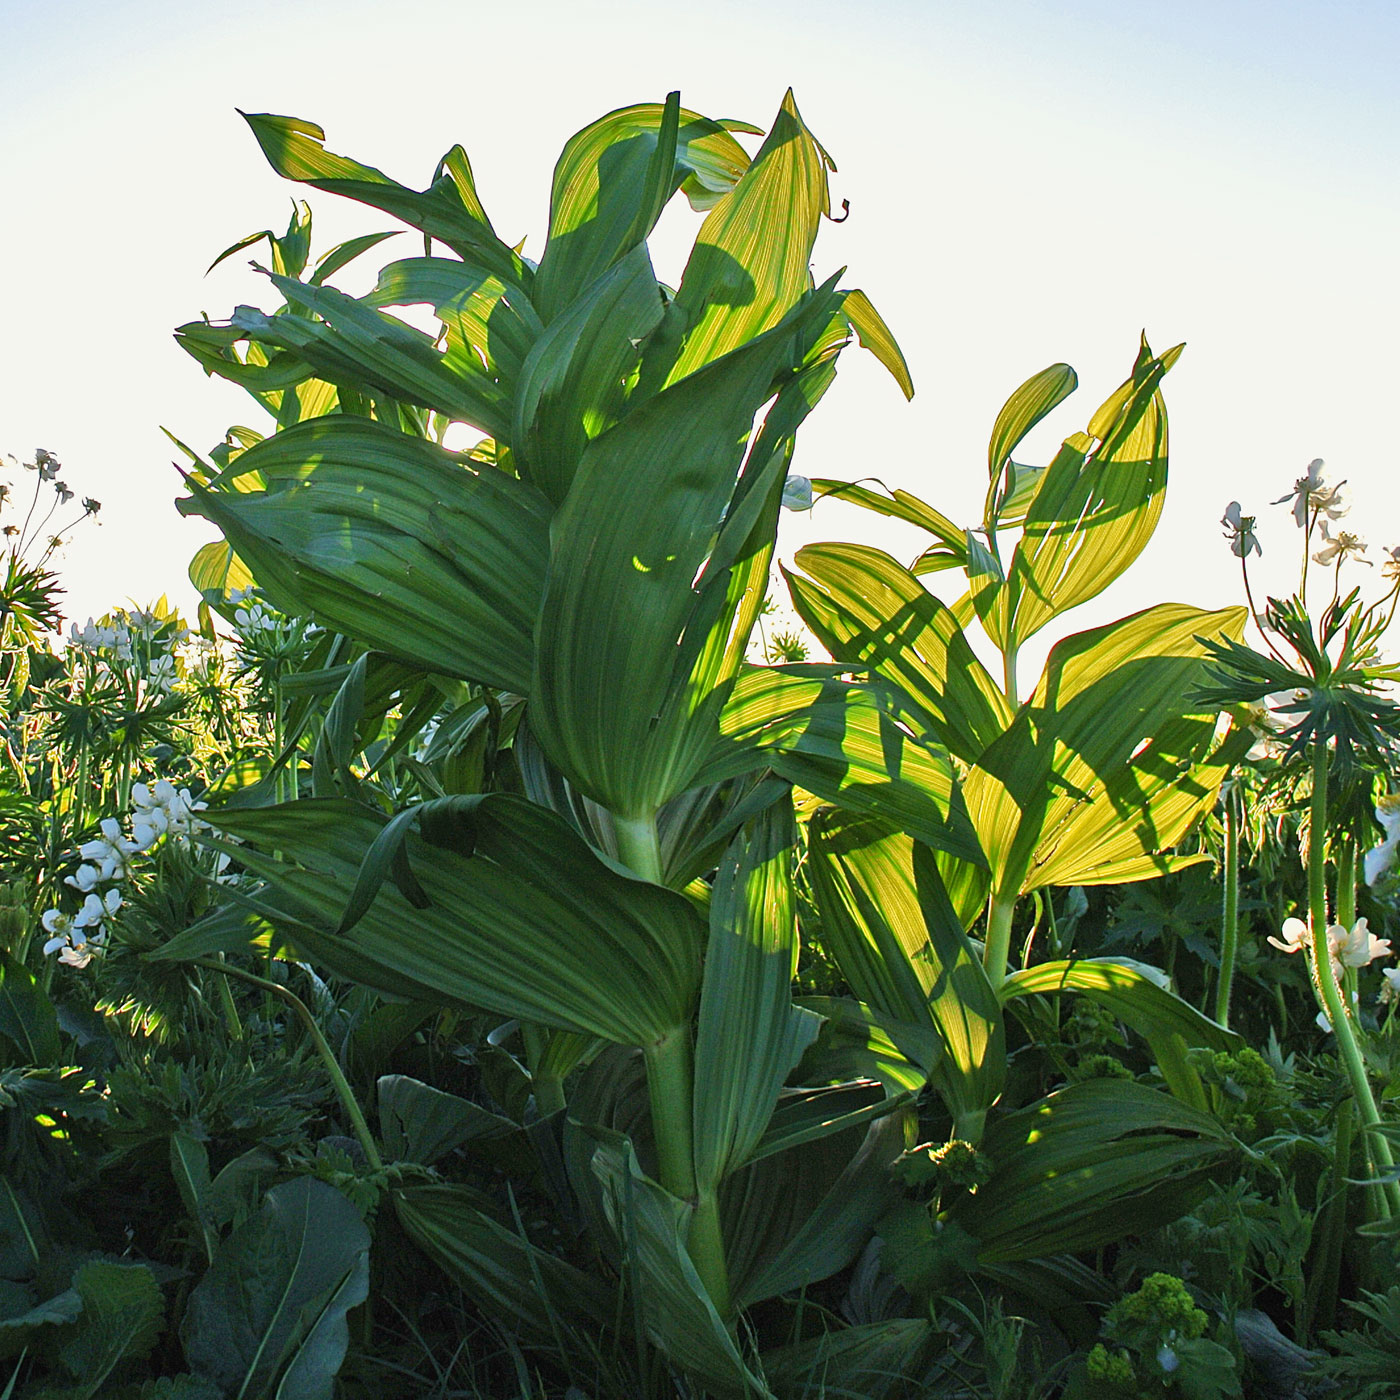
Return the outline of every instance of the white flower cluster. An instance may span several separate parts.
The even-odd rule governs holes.
[[[235,605],[246,604],[246,606],[235,606],[235,627],[241,639],[245,641],[255,640],[262,633],[276,632],[284,619],[256,597],[256,590],[251,587],[232,591],[228,600]]]
[[[130,629],[124,625],[100,626],[90,617],[82,630],[75,624],[70,625],[69,646],[93,656],[106,655],[117,661],[130,662],[133,656]]]
[[[60,963],[82,969],[103,950],[107,937],[105,921],[123,906],[119,883],[128,876],[130,856],[152,849],[165,835],[189,836],[202,824],[196,815],[208,805],[192,799],[189,788],[177,789],[163,778],[151,786],[137,782],[133,787],[132,836],[125,836],[116,818],[104,818],[99,827],[101,835],[78,848],[82,863],[64,882],[84,896],[84,902],[77,914],[66,914],[56,907],[44,912],[40,922],[50,936],[42,948],[45,955],[57,954]]]
[[[177,627],[150,611],[136,610],[129,613],[118,610],[108,624],[98,624],[90,616],[84,628],[71,625],[68,640],[71,649],[114,667],[134,667],[148,689],[159,695],[171,693],[178,677],[175,650],[189,640],[192,634],[186,626]]]

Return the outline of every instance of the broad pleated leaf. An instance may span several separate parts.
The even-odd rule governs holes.
[[[508,396],[513,396],[525,359],[544,329],[527,298],[485,268],[453,259],[424,257],[397,261],[382,268],[374,291],[362,299],[363,304],[376,308],[427,304],[448,332],[443,365],[464,377],[480,374],[484,365]]]
[[[885,1321],[838,1328],[793,1344],[763,1352],[764,1375],[778,1394],[797,1400],[815,1400],[819,1397],[858,1397],[862,1400],[888,1400],[909,1395],[911,1386],[929,1385],[912,1393],[934,1394],[930,1360],[941,1339],[927,1320],[910,1317],[897,1317]]]
[[[628,378],[640,355],[640,344],[662,318],[662,300],[644,243],[636,245],[569,305],[538,340],[525,362],[514,407],[512,441],[519,470],[557,506],[568,494],[578,463],[588,443],[614,424],[624,402]]]
[[[1217,803],[1222,782],[1253,742],[1249,730],[1232,730],[1227,740],[1214,747],[1215,719],[1213,715],[1188,715],[1167,722],[1131,760],[1101,775],[1085,797],[1062,790],[1051,805],[1045,821],[1045,834],[1032,861],[1041,885],[1065,886],[1115,883],[1153,877],[1206,857],[1161,855],[1177,844]]]
[[[309,307],[321,320],[289,315],[268,316],[254,307],[239,306],[231,319],[232,328],[262,345],[286,350],[336,387],[374,394],[439,412],[451,420],[464,422],[508,445],[511,432],[510,394],[467,346],[450,355],[439,352],[432,337],[401,320],[330,287],[313,287],[274,276],[272,280],[289,300]]]
[[[765,763],[790,781],[843,809],[881,816],[918,839],[980,864],[980,848],[958,790],[952,764],[945,751],[916,737],[900,712],[900,701],[886,686],[841,681],[832,667],[796,666],[751,668],[737,679],[720,719],[721,741],[695,780],[712,782]]]
[[[872,1227],[897,1192],[889,1165],[906,1146],[907,1109],[881,1118],[867,1128],[857,1127],[751,1163],[727,1180],[720,1195],[735,1304],[742,1308],[807,1287],[837,1273],[852,1262],[869,1239]]]
[[[1004,1027],[996,995],[949,902],[932,860],[919,861],[911,838],[880,823],[819,813],[812,823],[809,872],[826,942],[856,997],[892,1022],[931,1026],[943,1051],[936,1061],[922,1066],[954,1116],[957,1135],[976,1139],[986,1113],[1001,1093],[1006,1063]]]
[[[702,1191],[712,1191],[722,1177],[746,1160],[766,1130],[787,1076],[819,1029],[820,1019],[792,1003],[791,990],[798,952],[797,918],[792,873],[797,833],[788,802],[770,808],[736,836],[719,867],[711,897],[710,922],[695,1048],[694,1150],[696,1174]]]
[[[668,318],[677,326],[669,338],[679,347],[665,380],[672,384],[776,326],[809,290],[812,251],[822,215],[830,212],[824,153],[804,125],[790,90],[761,149],[734,188],[713,207],[701,227]],[[656,351],[666,357],[670,346],[663,343]],[[650,364],[643,372],[644,381],[652,371]]]
[[[457,1148],[474,1141],[488,1141],[517,1131],[515,1123],[473,1102],[403,1075],[384,1075],[375,1082],[382,1145],[390,1160],[407,1161],[430,1166]]]
[[[582,1355],[587,1351],[570,1329],[594,1331],[611,1323],[615,1306],[610,1290],[595,1278],[538,1247],[485,1212],[481,1198],[467,1187],[450,1185],[411,1186],[393,1194],[395,1211],[407,1235],[490,1316],[507,1319],[531,1341],[548,1344],[573,1341]]]
[[[928,1080],[927,1066],[936,1066],[943,1052],[940,1038],[924,1016],[919,1023],[899,1021],[850,997],[803,997],[799,1001],[824,1019],[817,1039],[806,1053],[793,1078],[799,1083],[845,1089],[849,1082],[863,1080],[878,1081],[892,1097],[919,1092]],[[782,1131],[782,1104],[770,1129],[775,1133]]]
[[[842,309],[845,317],[856,334],[860,345],[875,355],[895,379],[907,399],[912,399],[914,392],[913,382],[902,352],[885,322],[864,291],[856,289],[847,293]]]
[[[1185,1058],[1186,1047],[1199,1046],[1226,1051],[1236,1050],[1242,1042],[1237,1035],[1211,1020],[1161,984],[1158,971],[1126,959],[1098,958],[1044,963],[1013,973],[997,991],[1003,1003],[1028,995],[1074,992],[1087,996],[1143,1036],[1156,1056],[1158,1065],[1171,1091],[1184,1101],[1204,1110],[1207,1106],[1199,1077]]]
[[[956,567],[966,568],[968,560],[968,533],[918,497],[901,489],[877,490],[863,483],[826,478],[812,478],[813,497],[820,499],[828,496],[857,505],[874,513],[915,525],[932,533],[938,542],[923,553],[913,566],[912,572],[918,575]]]
[[[208,603],[226,605],[231,593],[256,586],[256,581],[251,572],[226,541],[216,540],[201,547],[192,558],[188,570],[189,581]]]
[[[265,492],[238,492],[221,476],[210,490],[191,484],[196,499],[180,503],[182,510],[214,520],[274,603],[291,613],[304,614],[371,647],[434,670],[522,693],[529,689],[533,619],[544,587],[549,508],[538,492],[494,469],[476,467],[434,445],[364,419],[337,415],[278,433],[236,458],[228,477],[260,469],[268,483]]]
[[[817,544],[800,549],[794,561],[808,578],[783,570],[796,610],[835,659],[878,672],[903,689],[919,707],[929,737],[970,763],[1010,724],[1011,713],[1001,692],[976,657],[951,612],[888,554],[870,547],[851,544]]]
[[[249,842],[239,855],[270,882],[288,911],[283,921],[298,947],[336,973],[394,995],[441,1004],[467,1005],[624,1044],[649,1044],[687,1024],[699,989],[704,926],[692,904],[680,894],[625,877],[604,864],[563,819],[520,799],[500,794],[459,800],[449,848],[406,832],[400,848],[424,907],[416,907],[395,883],[383,883],[351,930],[338,934],[346,904],[385,822],[367,809],[342,801],[303,801],[278,807],[216,814],[218,827]],[[281,862],[255,852],[280,852]]]
[[[1024,485],[1032,473],[1037,480],[1039,473],[1014,463],[1010,458],[1030,430],[1077,388],[1077,376],[1068,364],[1053,365],[1031,377],[1010,396],[997,417],[989,443],[988,461],[990,481],[986,506],[986,522],[1007,525],[1018,523],[1032,499],[1024,491]]]
[[[829,319],[835,301],[828,287],[813,295],[790,321],[650,399],[589,445],[552,527],[549,580],[536,631],[533,729],[551,759],[582,792],[623,817],[649,817],[669,797],[696,783],[695,772],[713,742],[715,719],[695,721],[698,710],[719,705],[690,679],[727,599],[727,572],[711,578],[705,567],[735,488],[755,412],[770,395],[775,377],[801,363],[809,336]]]
[[[1180,730],[1171,728],[1192,706],[1191,697],[1204,675],[1205,638],[1240,635],[1246,615],[1242,607],[1210,612],[1179,604],[1162,604],[1099,628],[1068,637],[1053,648],[1037,688],[1006,732],[991,745],[962,783],[964,798],[998,882],[1010,877],[1022,894],[1048,883],[1044,871],[1060,876],[1083,863],[1103,838],[1095,823],[1086,824],[1083,851],[1077,844],[1069,817],[1106,786],[1121,818],[1114,836],[1113,859],[1123,859],[1122,845],[1130,835],[1139,857],[1154,857],[1183,834],[1179,819],[1200,794],[1183,804],[1176,800],[1185,789],[1179,786],[1163,810],[1164,825],[1157,830],[1130,798],[1134,790],[1150,804],[1151,793],[1170,790],[1150,741],[1165,730],[1164,747],[1174,747]]]
[[[949,1218],[977,1240],[979,1263],[1003,1263],[1066,1252],[1080,1253],[1136,1234],[1151,1233],[1186,1211],[1204,1194],[1211,1176],[1227,1163],[1236,1146],[1213,1118],[1164,1093],[1127,1081],[1091,1081],[1071,1086],[1030,1107],[995,1121],[982,1145],[995,1166],[991,1181],[958,1202]]]
[[[519,256],[495,236],[473,191],[464,200],[465,186],[449,171],[423,192],[411,191],[374,168],[324,150],[325,132],[315,124],[292,117],[243,113],[270,164],[281,176],[376,207],[447,245],[465,259],[475,260],[518,285],[526,283],[531,273]],[[443,162],[452,161],[460,178],[466,156],[453,162],[458,146]]]
[[[554,171],[548,239],[533,291],[535,303],[547,324],[587,286],[647,236],[671,196],[682,186],[693,198],[703,191],[715,194],[732,188],[749,164],[747,153],[722,125],[679,106],[678,94],[671,94],[666,104],[642,104],[610,112],[569,139]]]
[[[647,1334],[670,1360],[721,1397],[769,1397],[769,1390],[753,1375],[739,1351],[735,1338],[716,1310],[686,1250],[692,1206],[670,1194],[642,1172],[628,1143],[611,1135],[594,1149],[592,1167],[603,1187],[605,1204],[615,1233],[626,1243],[632,1275]]]
[[[1155,358],[1144,342],[1131,379],[1104,404],[1092,420],[1089,434],[1076,434],[1069,438],[1046,471],[1027,513],[1024,532],[1007,570],[1003,625],[1022,642],[1054,617],[1098,594],[1125,571],[1150,540],[1162,511],[1167,475],[1168,441],[1166,407],[1157,385],[1181,353],[1181,346]]]

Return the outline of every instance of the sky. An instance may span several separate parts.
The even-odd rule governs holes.
[[[568,136],[607,110],[680,90],[686,107],[768,126],[787,88],[837,164],[832,196],[852,204],[848,221],[824,226],[813,259],[819,281],[838,267],[869,293],[903,347],[918,391],[909,404],[875,361],[854,348],[799,441],[794,470],[810,476],[869,477],[915,492],[964,525],[981,515],[988,434],[1001,403],[1031,373],[1060,360],[1077,368],[1081,386],[1019,454],[1045,461],[1128,373],[1142,330],[1156,349],[1188,345],[1164,386],[1171,420],[1171,474],[1163,523],[1144,556],[1106,595],[1075,612],[1052,637],[1168,599],[1215,607],[1242,601],[1239,573],[1217,522],[1231,498],[1261,518],[1257,590],[1287,590],[1298,565],[1298,536],[1286,506],[1269,506],[1317,456],[1352,486],[1355,525],[1377,546],[1400,544],[1400,463],[1389,421],[1396,398],[1400,171],[1400,6],[1390,3],[1092,0],[712,0],[707,4],[441,0],[245,0],[233,6],[142,0],[0,0],[0,269],[0,449],[27,458],[39,444],[61,457],[70,486],[103,502],[100,527],[80,530],[63,557],[68,615],[79,621],[125,601],[192,600],[185,568],[209,527],[179,518],[170,433],[206,451],[232,423],[267,424],[243,391],[205,376],[170,338],[177,323],[276,299],[239,257],[204,276],[212,257],[247,232],[285,226],[292,197],[307,192],[274,176],[234,108],[307,117],[326,129],[327,144],[420,189],[454,141],[465,145],[496,228],[539,256],[553,162]],[[828,502],[784,531],[785,552],[810,539],[861,538],[908,560],[923,546],[918,533]],[[318,249],[393,222],[350,202],[310,191]],[[661,273],[693,234],[696,221],[681,209],[669,214],[656,250]],[[415,252],[409,235],[383,246],[384,260]]]

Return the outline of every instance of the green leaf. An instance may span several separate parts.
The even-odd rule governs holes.
[[[808,578],[783,570],[797,612],[836,660],[875,671],[905,691],[918,706],[929,737],[970,763],[1010,724],[1011,713],[1002,694],[972,650],[951,612],[919,583],[915,576],[882,551],[855,544],[818,544],[801,548],[794,561]]]
[[[846,1081],[877,1080],[893,1097],[919,1092],[927,1082],[929,1072],[922,1067],[936,1065],[942,1053],[941,1041],[926,1020],[916,1023],[899,1021],[849,997],[803,997],[800,1003],[824,1018],[817,1041],[809,1049],[794,1076],[797,1082],[844,1088]],[[772,1132],[780,1131],[779,1115],[775,1115]]]
[[[87,1400],[103,1393],[104,1383],[119,1363],[148,1356],[159,1338],[165,1313],[160,1288],[151,1270],[143,1265],[123,1265],[95,1258],[79,1266],[73,1275],[72,1289],[81,1298],[81,1315],[64,1329],[66,1334],[58,1347],[58,1359],[78,1383],[70,1392],[74,1400]]]
[[[1133,868],[1123,863],[1127,853],[1157,861],[1163,848],[1181,838],[1181,818],[1195,812],[1204,788],[1177,802],[1189,778],[1179,770],[1164,772],[1160,750],[1176,748],[1177,723],[1192,706],[1192,694],[1203,677],[1209,638],[1240,635],[1247,614],[1241,607],[1210,612],[1178,604],[1162,604],[1108,625],[1064,639],[1053,648],[1037,688],[1006,732],[990,746],[964,780],[963,792],[999,887],[1011,880],[1022,894],[1073,872],[1082,873],[1107,833],[1096,816],[1086,824],[1082,845],[1070,819],[1104,791],[1119,821],[1108,829],[1115,878],[1123,878]],[[1151,803],[1175,784],[1182,785],[1164,806],[1164,826],[1155,827]],[[1160,861],[1134,878],[1169,868]]]
[[[1048,962],[1013,973],[998,989],[1003,1004],[1021,996],[1074,991],[1089,997],[1143,1036],[1155,1054],[1167,1086],[1178,1098],[1204,1111],[1208,1106],[1199,1077],[1188,1062],[1184,1050],[1191,1045],[1226,1051],[1237,1050],[1243,1042],[1238,1035],[1208,1018],[1162,984],[1166,974],[1127,959],[1097,958]]]
[[[685,896],[620,874],[602,861],[562,818],[519,798],[498,794],[459,799],[430,842],[399,825],[401,851],[431,913],[415,906],[395,884],[382,884],[351,931],[338,934],[347,902],[386,823],[368,809],[340,801],[303,801],[278,807],[211,814],[218,827],[249,842],[239,856],[272,882],[285,906],[283,920],[299,948],[349,979],[412,1000],[471,1006],[624,1044],[648,1045],[688,1023],[698,993],[705,926]],[[381,845],[380,883],[389,873],[389,849]],[[281,863],[256,852],[281,852]]]
[[[210,489],[191,483],[194,499],[179,502],[183,513],[204,515],[220,527],[275,605],[294,614],[311,614],[325,626],[430,670],[524,693],[529,687],[533,622],[544,585],[549,521],[548,502],[524,483],[369,420],[339,415],[282,431],[241,455]],[[260,470],[267,489],[250,493],[233,489],[239,475]]]
[[[581,1337],[611,1323],[615,1303],[610,1291],[599,1280],[534,1245],[483,1210],[481,1198],[466,1187],[449,1185],[413,1186],[393,1193],[395,1211],[408,1236],[492,1317],[508,1318],[526,1337],[538,1342],[573,1342],[581,1356],[588,1354]]]
[[[1166,1225],[1202,1198],[1212,1174],[1226,1165],[1236,1146],[1214,1119],[1165,1094],[1128,1081],[1086,1081],[1063,1089],[1039,1103],[995,1121],[981,1144],[996,1168],[990,1181],[957,1202],[948,1218],[978,1240],[978,1263],[1006,1263],[1064,1252],[1082,1252]]]
[[[235,1230],[222,1245],[210,1269],[190,1293],[180,1336],[190,1366],[246,1400],[329,1400],[349,1341],[346,1313],[368,1297],[370,1236],[359,1214],[344,1196],[322,1181],[300,1177],[269,1190],[260,1212]]]
[[[515,402],[511,441],[520,471],[558,507],[566,497],[587,444],[616,423],[625,401],[629,377],[639,358],[641,341],[658,325],[662,315],[662,300],[645,244],[639,244],[572,301],[539,338],[524,363]]]
[[[83,1311],[83,1297],[72,1287],[40,1303],[33,1302],[33,1293],[27,1284],[1,1284],[4,1290],[5,1315],[0,1317],[0,1358],[8,1358],[22,1352],[39,1341],[47,1329],[75,1322]]]
[[[25,967],[5,953],[0,953],[0,1031],[16,1048],[27,1064],[38,1067],[46,1067],[58,1063],[62,1053],[56,1012],[43,989]]]
[[[751,1372],[690,1259],[686,1244],[693,1206],[671,1195],[642,1172],[627,1140],[611,1135],[594,1150],[592,1167],[603,1187],[603,1201],[615,1233],[626,1242],[645,1332],[670,1360],[721,1397],[770,1397],[770,1392]]]
[[[315,312],[321,319],[314,321],[299,315],[267,315],[255,307],[238,306],[231,319],[231,328],[258,344],[287,351],[336,388],[389,398],[439,412],[451,420],[463,422],[509,444],[511,416],[508,392],[470,350],[452,356],[439,352],[432,337],[401,320],[330,287],[316,287],[272,275],[270,280],[293,303]]]
[[[942,1054],[922,1066],[953,1115],[956,1135],[976,1141],[986,1114],[1001,1093],[1006,1067],[1005,1035],[998,999],[952,908],[932,859],[921,857],[911,838],[879,822],[819,812],[812,822],[809,870],[826,940],[854,994],[878,1016],[897,1024],[930,1025],[937,1037]]]
[[[178,1130],[171,1134],[170,1155],[172,1172],[178,1191],[192,1222],[197,1227],[209,1263],[213,1262],[218,1239],[216,1223],[210,1200],[211,1182],[208,1154],[204,1144],[187,1132]]]
[[[671,385],[778,325],[809,290],[811,256],[820,220],[830,210],[824,154],[803,123],[790,89],[757,156],[733,189],[717,202],[703,223],[668,315],[680,327],[678,352],[664,380]],[[670,337],[656,350],[665,356],[675,341]]]
[[[670,197],[683,186],[692,198],[704,191],[715,195],[732,188],[749,164],[748,155],[722,125],[679,106],[678,94],[672,93],[665,104],[641,104],[611,112],[574,135],[564,148],[554,171],[548,240],[535,283],[534,300],[547,324],[609,267],[647,237]]]
[[[907,1110],[899,1109],[864,1127],[859,1126],[750,1163],[726,1181],[720,1200],[736,1308],[743,1308],[811,1286],[850,1265],[868,1241],[874,1221],[887,1209],[897,1191],[889,1165],[905,1145]]]
[[[892,375],[908,400],[914,396],[914,386],[903,354],[880,314],[863,291],[856,289],[847,292],[842,308],[843,315],[857,335],[860,345],[873,353]]]
[[[436,180],[426,192],[415,192],[395,182],[376,169],[324,150],[324,131],[317,125],[293,117],[240,113],[251,128],[270,164],[281,176],[376,207],[447,245],[463,259],[475,259],[520,286],[528,281],[529,272],[518,255],[494,235],[473,195],[464,200],[462,187],[451,173]],[[460,149],[456,147],[443,161],[446,165]]]
[[[923,842],[945,849],[972,863],[981,863],[980,848],[957,786],[952,761],[942,749],[918,738],[901,712],[901,700],[884,685],[842,681],[835,667],[791,666],[747,669],[736,681],[720,719],[721,740],[694,780],[716,781],[764,762],[789,781],[846,810],[881,816]]]
[[[567,499],[553,522],[549,578],[536,630],[533,729],[549,757],[581,792],[626,819],[649,819],[665,800],[696,784],[695,772],[713,742],[719,697],[694,675],[710,663],[709,636],[728,605],[729,559],[710,557],[728,542],[714,535],[733,497],[756,411],[772,393],[775,379],[801,364],[810,335],[829,319],[834,303],[830,287],[808,298],[789,321],[634,408],[624,420],[588,444]],[[731,531],[735,553],[751,535],[748,523]]]
[[[920,1393],[935,1394],[932,1374],[924,1380],[938,1338],[930,1323],[920,1318],[902,1317],[840,1328],[782,1347],[763,1352],[764,1374],[777,1393],[798,1400],[815,1400],[819,1397],[858,1397],[862,1400],[888,1400],[909,1394],[909,1385],[928,1386]]]
[[[736,836],[722,860],[714,885],[695,1048],[694,1145],[696,1173],[702,1193],[712,1192],[723,1177],[747,1160],[768,1126],[787,1076],[817,1033],[820,1018],[792,1003],[791,990],[798,954],[797,912],[792,877],[796,831],[789,802],[769,808]]]
[[[448,335],[442,364],[469,379],[482,373],[483,362],[508,397],[515,395],[524,361],[544,329],[530,302],[511,286],[480,265],[445,258],[423,257],[391,262],[380,271],[375,288],[361,301],[376,308],[425,304],[431,306]]]
[[[985,521],[989,529],[1016,523],[1029,503],[1029,497],[1023,502],[1017,499],[1023,492],[1017,489],[1025,475],[1036,470],[1017,466],[1010,457],[1032,428],[1077,388],[1077,376],[1069,365],[1061,363],[1051,366],[1028,379],[1009,398],[998,415],[989,444],[988,460],[990,484],[987,499]]]
[[[968,560],[968,534],[927,503],[907,492],[899,489],[878,491],[859,483],[825,478],[813,478],[812,483],[814,497],[820,499],[828,496],[854,504],[880,515],[915,525],[934,535],[939,543],[922,554],[911,571],[917,575],[955,567],[966,568]]]
[[[1132,376],[1097,412],[1087,433],[1069,437],[1045,473],[1026,515],[1024,532],[1008,569],[1001,625],[1021,643],[1054,617],[1094,597],[1124,572],[1141,552],[1153,534],[1163,506],[1167,475],[1167,415],[1158,384],[1180,354],[1181,346],[1154,358],[1144,342]]]
[[[389,1160],[415,1162],[429,1167],[459,1147],[475,1141],[487,1141],[517,1132],[517,1124],[472,1102],[402,1075],[388,1075],[378,1078],[376,1090],[382,1146]]]

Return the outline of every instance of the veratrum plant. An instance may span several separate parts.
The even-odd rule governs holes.
[[[216,522],[233,552],[205,551],[195,568],[211,606],[227,609],[229,580],[251,574],[267,599],[405,667],[511,705],[525,792],[447,793],[391,816],[363,795],[349,769],[367,686],[386,658],[360,656],[324,723],[312,798],[218,817],[268,891],[259,907],[297,947],[339,973],[396,996],[489,1009],[526,1025],[541,1107],[560,1101],[564,1076],[609,1044],[640,1049],[650,1115],[619,1132],[634,1085],[590,1072],[591,1107],[573,1103],[566,1145],[573,1186],[605,1257],[620,1261],[646,1333],[675,1365],[721,1395],[767,1391],[734,1326],[737,1310],[826,1277],[854,1258],[887,1200],[886,1162],[905,1145],[899,1104],[867,1081],[787,1084],[822,1017],[793,1003],[796,829],[783,782],[754,783],[768,769],[847,809],[888,814],[921,839],[975,866],[982,858],[943,744],[913,731],[897,690],[839,667],[751,668],[743,661],[767,583],[782,492],[798,428],[832,382],[840,349],[857,333],[912,393],[903,358],[867,298],[809,274],[814,238],[829,207],[826,157],[788,96],[752,160],[727,126],[682,109],[676,97],[608,114],[570,140],[555,169],[548,236],[537,266],[495,235],[461,147],[448,153],[423,193],[323,148],[320,129],[289,117],[247,118],[278,172],[382,209],[424,233],[424,254],[387,265],[370,295],[353,299],[325,278],[379,237],[351,240],[305,278],[310,220],[300,214],[274,248],[270,281],[286,302],[274,315],[241,306],[226,323],[182,326],[178,338],[207,369],[247,386],[279,419],[279,432],[195,468],[182,508]],[[457,1188],[413,1188],[397,1196],[405,1229],[481,1300],[537,1325],[542,1288],[561,1331],[589,1332],[616,1313],[590,1281],[506,1229]],[[677,288],[658,282],[645,240],[678,189],[707,214]],[[443,432],[459,422],[487,436],[471,453],[443,449]],[[427,336],[388,308],[430,306],[441,329]],[[688,897],[671,887],[719,864],[712,888]]]

